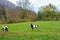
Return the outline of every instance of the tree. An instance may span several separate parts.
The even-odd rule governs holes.
[[[4,21],[6,22],[7,18],[6,19],[5,7],[2,5],[0,5],[0,18]]]
[[[19,0],[19,2],[17,2],[18,6],[24,9],[31,9],[32,7],[29,1],[30,0]]]
[[[51,4],[47,5],[43,7],[42,6],[38,12],[38,19],[47,20],[51,20],[49,21],[53,20],[57,20],[57,14],[58,16],[57,10],[55,6]]]
[[[19,2],[17,2],[17,3],[21,10],[20,12],[21,12],[20,15],[21,18],[24,19],[26,18],[29,7],[30,3],[29,0],[19,0]],[[21,9],[21,8],[22,8],[23,9]]]
[[[34,12],[31,10],[32,6],[30,4],[29,0],[21,0],[18,2],[17,3],[20,8],[19,8],[20,9],[19,11],[20,11],[20,18],[23,19],[23,21],[28,21],[28,19],[29,19],[29,21],[31,21],[32,17],[29,16],[30,14],[34,14]],[[32,12],[33,12],[33,13]],[[34,15],[33,16],[34,16]],[[34,17],[33,18],[34,18]],[[30,19],[29,18],[30,18]]]

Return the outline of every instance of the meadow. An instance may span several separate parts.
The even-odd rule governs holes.
[[[0,40],[60,40],[60,21],[39,21],[35,22],[27,22],[19,23],[5,24],[0,24]],[[1,28],[3,25],[7,25],[9,27],[9,31],[7,32],[3,32],[2,33]],[[30,23],[32,23],[40,26],[38,27],[40,28],[32,30],[30,27]]]

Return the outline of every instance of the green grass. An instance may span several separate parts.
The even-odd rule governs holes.
[[[33,22],[31,23],[41,26],[37,29],[34,29],[32,32],[32,29],[31,29],[29,24],[32,22],[17,23],[11,24],[0,24],[0,40],[60,40],[60,22],[58,21],[39,21],[41,22],[37,21],[39,22]],[[2,32],[1,29],[2,25],[8,25],[9,29],[9,31],[7,32]],[[39,30],[38,31],[38,29],[39,29]]]

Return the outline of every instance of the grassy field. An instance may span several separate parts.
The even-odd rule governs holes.
[[[30,25],[30,22],[19,23],[9,24],[0,24],[0,40],[60,40],[60,22],[58,21],[42,21],[40,22],[33,22],[31,23],[41,26],[37,29],[34,29],[32,32],[32,28],[31,30],[29,23]],[[9,29],[9,31],[7,32],[2,32],[1,29],[2,25],[8,25]],[[39,29],[39,30],[38,31],[38,29]]]

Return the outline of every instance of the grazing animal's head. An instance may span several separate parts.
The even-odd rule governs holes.
[[[34,24],[30,23],[30,26],[33,30],[33,25]]]
[[[8,29],[9,28],[5,27],[5,31],[8,31]]]

